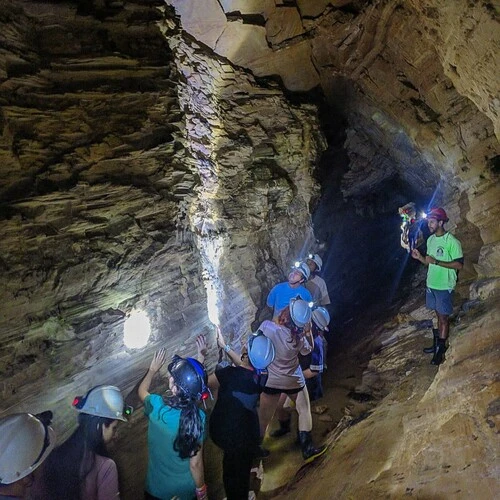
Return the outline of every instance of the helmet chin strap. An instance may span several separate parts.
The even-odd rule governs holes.
[[[301,280],[290,282],[289,280],[289,284],[293,285],[302,283],[303,279],[299,279]]]

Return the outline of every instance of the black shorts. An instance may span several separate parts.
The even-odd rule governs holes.
[[[278,389],[274,388],[266,387],[263,388],[263,392],[270,395],[274,395],[284,393],[288,395],[290,395],[297,394],[303,390],[304,386],[301,387],[296,389]]]

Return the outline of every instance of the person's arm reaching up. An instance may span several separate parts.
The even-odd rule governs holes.
[[[149,389],[151,385],[152,380],[155,374],[159,371],[161,367],[164,363],[166,358],[166,350],[162,348],[154,354],[153,358],[151,362],[150,367],[148,371],[139,386],[138,391],[138,395],[142,402],[143,402],[149,394]]]

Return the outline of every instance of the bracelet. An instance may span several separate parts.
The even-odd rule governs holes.
[[[207,498],[207,487],[205,483],[204,485],[199,488],[196,488],[195,493],[196,491],[196,497],[198,500],[202,500]]]
[[[435,260],[435,265],[438,265],[436,266],[440,265],[440,261],[436,259]]]
[[[232,349],[231,348],[230,344],[226,344],[224,348],[224,350],[226,353],[230,353],[228,352]]]

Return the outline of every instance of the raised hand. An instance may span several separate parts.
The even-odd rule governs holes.
[[[418,249],[414,248],[411,252],[411,256],[415,259],[421,261],[422,261],[422,256]]]
[[[226,345],[226,343],[223,337],[219,326],[217,326],[216,329],[216,334],[217,342],[218,346],[223,350]]]
[[[158,372],[165,362],[166,358],[166,352],[165,348],[161,348],[160,350],[156,351],[151,362],[150,367],[150,371],[154,372],[154,373]]]
[[[196,339],[196,343],[198,354],[206,358],[208,351],[206,340],[206,337],[203,335],[199,335]]]

